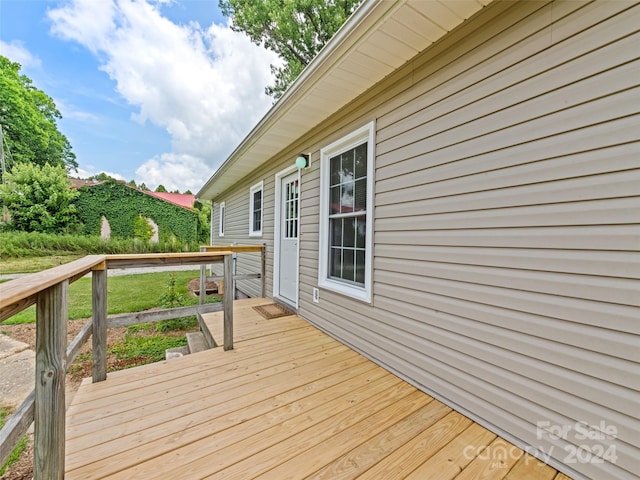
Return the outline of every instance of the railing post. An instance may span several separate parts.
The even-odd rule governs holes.
[[[41,292],[37,298],[36,321],[37,334],[36,342],[35,403],[34,469],[34,480],[60,480],[64,479],[65,459],[65,388],[69,281],[66,280]]]
[[[223,347],[224,351],[233,349],[233,305],[234,301],[233,280],[233,274],[232,270],[233,266],[233,257],[230,253],[224,256],[224,292],[223,297],[224,317],[223,322],[224,326],[223,331]]]
[[[206,302],[206,265],[201,263],[200,268],[200,285],[199,304],[203,306]],[[200,252],[206,252],[206,246],[200,246]]]
[[[266,244],[263,244],[261,251],[261,297],[266,299]]]
[[[106,380],[107,374],[107,273],[106,262],[96,267],[92,270],[92,357],[92,378],[94,383]]]

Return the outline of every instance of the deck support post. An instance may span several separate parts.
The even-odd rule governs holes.
[[[200,287],[199,300],[199,304],[203,306],[206,302],[206,265],[201,263],[200,268],[200,278],[199,283],[200,281],[199,289]],[[207,248],[206,246],[200,246],[200,252],[206,252]]]
[[[65,388],[69,281],[65,280],[37,294],[36,325],[37,330],[36,345],[35,407],[34,418],[35,424],[34,445],[34,480],[63,480],[65,467]]]
[[[92,355],[92,378],[94,383],[106,380],[107,374],[107,270],[106,265],[102,265],[100,269],[94,269],[92,273],[92,346],[93,350]]]
[[[233,274],[233,257],[230,253],[224,256],[224,292],[223,296],[224,308],[223,348],[225,351],[233,349],[233,305],[234,301]]]
[[[261,297],[266,299],[266,243],[262,245],[261,254]]]

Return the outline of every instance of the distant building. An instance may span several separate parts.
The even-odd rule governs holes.
[[[150,195],[161,199],[179,206],[186,208],[193,209],[196,200],[196,196],[192,194],[185,194],[175,193],[161,192],[143,191]]]
[[[95,182],[79,179],[70,179],[80,193],[76,202],[78,214],[84,225],[86,234],[97,235],[107,238],[140,238],[140,223],[143,218],[151,228],[151,231],[144,227],[145,237],[150,236],[149,240],[154,242],[163,241],[179,241],[187,243],[194,243],[198,241],[198,215],[194,208],[195,196],[191,194],[166,193],[145,191],[121,182]]]

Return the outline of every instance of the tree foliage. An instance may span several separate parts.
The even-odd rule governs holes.
[[[7,161],[7,169],[18,163],[30,163],[42,166],[48,163],[53,166],[57,165],[76,170],[78,166],[75,155],[67,138],[59,131],[56,123],[61,116],[52,99],[32,84],[32,80],[20,73],[20,64],[12,62],[4,56],[0,56],[0,122],[3,128],[5,140],[14,163]]]
[[[209,244],[210,240],[210,229],[211,207],[209,203],[203,203],[196,201],[194,205],[195,210],[198,212],[198,239],[200,243],[205,244]]]
[[[141,215],[137,215],[139,216],[134,220],[134,236],[135,238],[144,242],[149,242],[152,238],[154,234],[154,229],[146,218]]]
[[[76,211],[73,203],[78,194],[76,190],[71,189],[66,170],[62,165],[53,166],[47,163],[43,166],[31,163],[18,163],[6,174],[5,183],[0,185],[0,200],[10,212],[10,227],[16,230],[29,232],[57,233],[70,231],[77,223]]]
[[[283,66],[270,66],[275,76],[275,84],[266,88],[266,93],[278,99],[297,77],[335,33],[361,2],[361,0],[219,0],[219,5],[224,15],[230,18],[232,29],[246,33],[255,44],[261,44],[278,54],[284,62]]]
[[[117,180],[109,175],[105,172],[101,172],[97,174],[89,177],[88,176],[88,180],[103,182],[106,181],[117,181]]]

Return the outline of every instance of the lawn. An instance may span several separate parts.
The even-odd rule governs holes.
[[[154,273],[109,277],[107,282],[108,298],[108,314],[113,314],[143,311],[161,306],[158,301],[167,289],[168,284],[171,280],[171,272]],[[92,312],[91,291],[92,283],[90,278],[82,278],[69,286],[69,320],[91,317]],[[194,305],[198,303],[198,299],[190,295],[187,284],[192,279],[198,277],[198,271],[180,271],[174,272],[175,284],[175,292],[184,298],[183,305]],[[28,323],[35,322],[35,305],[4,321],[5,325]]]
[[[2,258],[0,261],[0,275],[6,275],[20,273],[33,273],[52,268],[81,258],[85,255],[77,254],[60,254],[51,256],[20,258]]]

